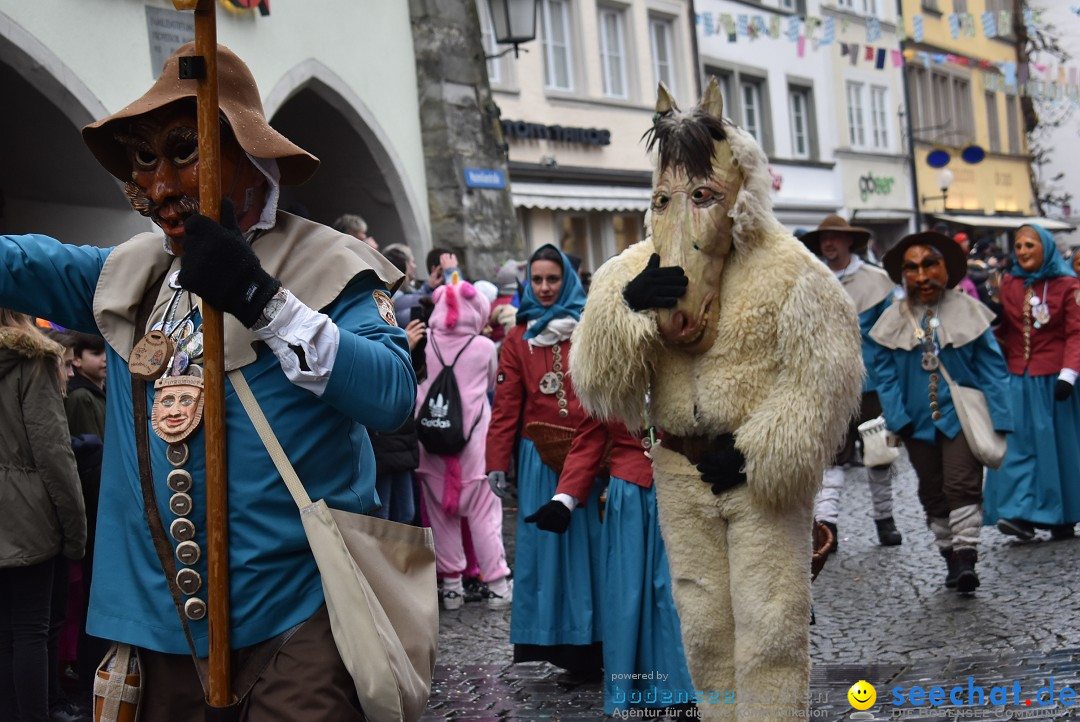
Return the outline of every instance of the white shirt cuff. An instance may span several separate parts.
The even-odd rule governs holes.
[[[1078,375],[1078,371],[1068,368],[1063,368],[1059,374],[1058,379],[1065,381],[1075,386],[1076,380]]]
[[[277,358],[288,379],[296,385],[306,389],[320,397],[325,390],[337,355],[340,337],[336,324],[327,316],[311,309],[289,292],[287,298],[279,313],[266,327],[253,331],[257,338],[267,343]],[[303,353],[303,359],[298,355],[298,351]]]
[[[571,495],[563,493],[558,493],[553,496],[553,500],[556,500],[564,504],[571,512],[574,511],[577,505],[577,500]]]

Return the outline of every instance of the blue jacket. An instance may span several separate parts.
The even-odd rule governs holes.
[[[961,431],[949,388],[940,370],[928,372],[922,368],[923,349],[915,342],[912,328],[904,310],[906,302],[898,300],[883,313],[867,339],[871,360],[868,367],[882,406],[888,429],[896,432],[912,422],[915,438],[933,444],[937,430],[951,440]],[[938,335],[940,350],[938,358],[957,384],[982,390],[986,397],[994,429],[1000,432],[1013,431],[1013,421],[1008,401],[1008,369],[989,324],[992,315],[978,301],[952,290],[945,292],[939,314],[941,322]],[[935,421],[932,417],[929,395],[931,382],[936,384],[937,401],[941,417]],[[920,321],[924,311],[916,306],[913,317]]]
[[[342,282],[343,290],[320,310],[334,320],[341,332],[338,351],[326,389],[320,397],[289,382],[270,348],[257,342],[253,360],[241,369],[312,499],[325,499],[330,506],[364,514],[376,508],[374,459],[365,425],[385,432],[398,428],[414,406],[416,384],[404,331],[383,320],[372,294],[388,288],[375,271],[366,270]],[[265,640],[310,617],[323,603],[321,582],[294,503],[236,397],[230,382],[226,382],[226,402],[231,643],[237,649]],[[131,379],[125,361],[110,342],[107,346],[107,399],[105,447],[88,630],[93,635],[173,654],[187,654],[187,644],[145,522],[134,437]],[[101,334],[93,306],[103,265],[114,249],[68,246],[44,235],[0,236],[0,304],[79,330]],[[187,440],[191,456],[185,467],[194,478],[192,515],[202,556],[193,567],[205,580],[197,596],[206,599],[205,472],[203,430]],[[289,290],[289,274],[316,271],[329,277],[334,270],[324,268],[341,237],[301,227],[303,262],[280,276]],[[166,443],[150,432],[150,456],[158,508],[166,530],[174,516],[168,507],[167,475],[172,468],[165,457]],[[189,622],[199,656],[208,655],[207,620]],[[153,385],[148,383],[147,408],[152,404]]]

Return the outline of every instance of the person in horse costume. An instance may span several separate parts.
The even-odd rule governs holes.
[[[809,676],[810,562],[813,500],[827,462],[837,450],[859,402],[863,372],[858,321],[849,298],[831,272],[772,217],[767,157],[752,137],[722,117],[722,96],[714,78],[698,106],[683,112],[661,84],[648,148],[659,150],[646,239],[606,262],[597,272],[571,351],[574,384],[586,409],[594,416],[619,419],[637,429],[648,396],[647,418],[661,431],[660,443],[651,449],[663,537],[667,546],[688,665],[704,715],[772,718],[807,709]],[[735,690],[736,703],[709,705],[709,690]]]

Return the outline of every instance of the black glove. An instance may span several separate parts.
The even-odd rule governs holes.
[[[1055,384],[1054,393],[1055,400],[1060,401],[1068,400],[1074,391],[1074,385],[1061,379],[1058,379]]]
[[[560,534],[565,532],[570,524],[572,513],[570,509],[560,501],[553,499],[523,520],[528,523],[535,523],[539,529]]]
[[[746,482],[747,478],[744,469],[746,458],[735,446],[735,440],[733,434],[727,433],[719,437],[717,446],[704,454],[697,468],[701,475],[702,481],[711,484],[713,494],[718,495]]]
[[[896,432],[898,436],[905,439],[910,438],[913,436],[915,429],[913,422],[909,422],[901,428]]]
[[[191,216],[185,222],[185,236],[182,243],[183,253],[178,281],[182,287],[198,295],[210,305],[239,319],[244,326],[250,328],[257,322],[266,304],[281,286],[281,282],[264,271],[258,259],[238,227],[232,202],[227,198],[222,201],[220,224],[202,215]]]
[[[673,308],[685,293],[689,282],[682,268],[677,266],[660,267],[660,255],[654,253],[641,273],[628,283],[622,293],[629,307],[635,312],[653,308]]]

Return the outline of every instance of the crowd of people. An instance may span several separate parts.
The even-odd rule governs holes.
[[[240,58],[221,47],[223,188],[228,189],[219,222],[198,214],[193,84],[176,78],[180,49],[142,99],[83,130],[89,150],[125,186],[133,207],[161,228],[110,248],[73,247],[37,234],[0,237],[0,570],[0,721],[86,720],[99,660],[126,645],[138,651],[142,720],[202,720],[204,691],[199,661],[208,654],[202,429],[203,311],[195,296],[226,313],[224,365],[243,374],[266,410],[310,495],[349,511],[433,529],[441,608],[450,613],[472,600],[510,613],[514,661],[546,660],[580,680],[603,680],[608,714],[634,707],[676,707],[694,699],[693,663],[735,664],[706,659],[712,639],[689,638],[680,622],[654,480],[653,452],[667,445],[717,499],[742,499],[761,454],[745,455],[729,431],[699,457],[690,453],[695,436],[656,435],[647,398],[632,399],[641,419],[590,417],[575,391],[571,357],[588,304],[577,260],[548,243],[523,262],[509,260],[491,280],[472,279],[447,247],[427,253],[421,276],[409,244],[378,245],[359,215],[342,215],[332,229],[276,208],[280,185],[304,182],[319,161],[267,125],[254,81]],[[860,409],[824,474],[813,515],[837,537],[845,467],[855,462],[860,427],[876,423],[907,449],[930,531],[946,563],[945,586],[970,595],[981,584],[975,567],[984,524],[1022,540],[1071,538],[1080,519],[1080,281],[1049,233],[1036,225],[1018,229],[1008,256],[970,257],[965,238],[931,230],[906,236],[874,264],[867,231],[832,215],[801,240],[835,276],[858,318],[864,376]],[[230,511],[231,625],[243,719],[362,719],[363,700],[335,646],[317,567],[291,497],[233,394],[226,401]],[[604,275],[600,299],[646,325],[688,291],[682,268],[660,267],[657,253],[623,283]],[[892,462],[866,464],[877,540],[887,547],[903,543],[893,515]],[[804,285],[831,285],[828,274],[777,225],[764,225]],[[59,690],[60,642],[65,624],[73,631],[74,707]],[[988,440],[976,437],[960,398],[962,388],[981,390]],[[503,543],[503,504],[517,505],[513,570]],[[809,516],[799,507],[789,543],[809,555]],[[756,518],[732,523],[733,535],[769,532]],[[709,334],[681,325],[682,343],[694,345]],[[981,446],[1005,440],[1004,458],[990,459]],[[855,332],[846,353],[854,380]],[[60,329],[46,336],[34,316]],[[668,377],[657,386],[675,396]]]
[[[973,251],[964,232],[950,236],[945,225],[905,237],[883,255],[883,270],[865,260],[869,230],[849,226],[843,219],[831,217],[801,239],[825,261],[852,296],[862,325],[864,362],[867,370],[860,423],[882,416],[888,431],[904,444],[919,481],[918,493],[931,532],[947,566],[945,585],[967,595],[981,585],[975,568],[982,525],[994,525],[1002,533],[1028,542],[1044,529],[1052,540],[1073,538],[1080,513],[1077,503],[1080,490],[1080,410],[1073,392],[1080,360],[1080,252],[1074,251],[1070,265],[1050,233],[1038,225],[1024,225],[1013,234],[1010,253],[981,244]],[[889,547],[903,542],[891,516],[890,466],[866,466],[879,542]],[[971,413],[960,387],[982,391],[989,425],[1004,447],[1004,458],[985,457],[964,416]],[[833,466],[826,472],[814,515],[838,537],[836,519],[843,483],[843,470]],[[848,442],[836,461],[849,463],[857,434],[854,420]]]

